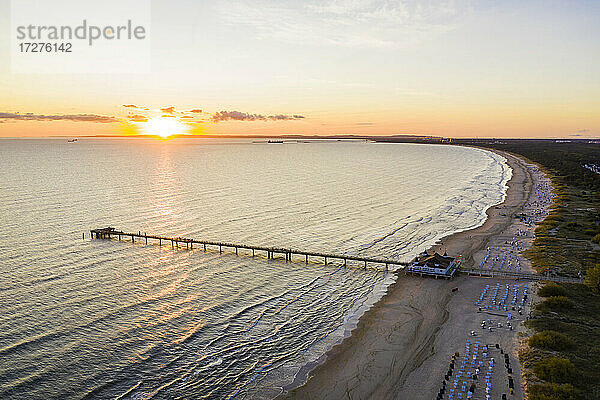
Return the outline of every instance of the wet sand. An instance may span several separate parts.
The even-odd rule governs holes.
[[[451,280],[411,277],[400,273],[397,282],[389,287],[388,294],[363,315],[351,335],[329,351],[324,362],[311,371],[306,384],[281,396],[283,398],[298,399],[435,399],[441,381],[447,368],[450,355],[462,348],[471,329],[481,318],[472,303],[479,294],[483,285],[492,281],[486,279],[462,276]],[[481,227],[447,236],[435,248],[441,252],[445,250],[452,256],[462,255],[463,264],[472,268],[477,254],[483,251],[498,237],[508,235],[518,226],[518,219],[514,219],[514,215],[520,213],[532,192],[532,176],[526,162],[503,152],[497,152],[506,158],[513,171],[504,202],[487,210],[488,218]],[[493,339],[509,352],[516,354],[516,331],[507,332]],[[522,398],[519,367],[515,362],[515,398]],[[504,281],[495,279],[494,283]],[[453,293],[452,288],[459,288]]]

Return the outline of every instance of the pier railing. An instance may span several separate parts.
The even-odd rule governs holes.
[[[128,239],[135,243],[136,240],[143,241],[146,245],[151,240],[158,241],[159,245],[168,244],[175,248],[185,245],[186,249],[192,249],[200,247],[205,251],[208,249],[218,249],[220,253],[227,249],[234,250],[236,254],[242,249],[252,251],[252,256],[255,256],[256,252],[261,252],[269,259],[283,256],[286,262],[293,262],[293,256],[302,256],[307,265],[312,258],[317,257],[326,264],[331,260],[338,260],[342,262],[344,266],[347,266],[348,261],[361,262],[364,268],[383,267],[387,270],[391,266],[395,266],[401,268],[408,266],[410,262],[381,258],[346,255],[281,248],[249,245],[224,242],[208,241],[182,237],[172,237],[156,235],[149,235],[140,231],[135,233],[120,231],[110,228],[94,229],[91,230],[91,237],[97,239],[107,239],[118,238],[119,240]]]
[[[464,274],[476,276],[523,280],[542,281],[548,281],[568,283],[583,283],[583,278],[567,277],[555,276],[533,273],[513,271],[509,271],[486,269],[477,269],[461,268],[460,272]]]
[[[164,242],[174,248],[185,245],[187,249],[192,249],[196,246],[200,246],[204,251],[217,248],[220,253],[228,249],[235,251],[236,256],[240,249],[252,251],[252,256],[261,251],[269,259],[284,257],[286,262],[294,261],[292,256],[301,256],[307,264],[315,257],[327,264],[331,260],[337,260],[342,262],[345,267],[349,261],[360,262],[364,268],[374,268],[379,269],[383,266],[387,271],[391,265],[398,267],[408,274],[424,276],[433,276],[447,278],[452,278],[455,272],[475,276],[534,281],[548,281],[572,283],[583,283],[583,279],[566,277],[551,276],[524,272],[466,268],[461,265],[454,269],[450,275],[425,273],[421,270],[416,270],[407,267],[415,265],[410,262],[381,258],[356,256],[330,253],[316,252],[282,248],[259,246],[213,241],[208,241],[182,237],[172,237],[156,235],[149,235],[140,231],[134,233],[121,231],[110,227],[99,229],[90,230],[92,239],[107,239],[118,238],[119,240],[128,239],[135,243],[136,239],[147,244],[149,240],[158,241],[160,246]]]

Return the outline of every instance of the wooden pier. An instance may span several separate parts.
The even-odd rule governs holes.
[[[331,260],[337,260],[342,262],[345,267],[349,261],[360,263],[361,267],[379,269],[383,267],[388,270],[390,266],[396,266],[407,274],[421,276],[432,276],[450,279],[457,273],[473,276],[534,281],[547,281],[577,283],[582,283],[584,279],[576,278],[560,277],[524,272],[466,268],[459,264],[450,270],[449,274],[437,274],[414,269],[414,263],[381,258],[366,257],[307,251],[281,248],[257,246],[231,243],[199,240],[181,237],[171,237],[155,235],[149,235],[140,231],[134,233],[119,231],[111,227],[90,230],[92,239],[108,239],[129,240],[134,243],[139,240],[148,245],[149,240],[158,241],[158,245],[170,244],[172,248],[179,248],[184,245],[186,249],[200,248],[206,251],[211,249],[218,250],[221,254],[225,249],[233,250],[237,256],[241,249],[251,251],[253,257],[258,252],[266,255],[267,259],[284,258],[286,262],[293,262],[293,256],[301,256],[306,264],[317,259],[327,264]]]
[[[552,276],[541,274],[525,272],[502,270],[461,268],[460,273],[472,276],[486,277],[506,279],[537,281],[547,281],[567,283],[582,283],[584,282],[583,278]]]
[[[375,268],[379,269],[382,267],[387,270],[391,266],[403,268],[411,264],[408,262],[388,259],[324,253],[281,248],[256,246],[223,242],[207,241],[181,237],[171,237],[155,235],[149,235],[140,231],[138,233],[134,233],[119,231],[114,228],[109,227],[100,229],[94,229],[90,230],[92,239],[111,239],[115,238],[129,240],[134,243],[140,241],[147,245],[149,240],[158,241],[158,245],[170,244],[172,248],[177,248],[185,246],[186,249],[200,248],[205,251],[209,249],[218,250],[220,254],[227,249],[235,251],[236,256],[240,249],[248,250],[252,252],[252,256],[255,256],[257,252],[264,254],[269,259],[284,257],[286,262],[293,262],[293,256],[300,256],[307,265],[311,259],[317,258],[327,264],[332,260],[340,260],[346,267],[349,261],[358,262],[365,268]]]

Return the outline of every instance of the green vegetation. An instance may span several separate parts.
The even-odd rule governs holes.
[[[543,383],[545,384],[538,384],[532,385],[529,391],[528,400],[574,400],[578,398],[577,393],[573,386],[569,384]]]
[[[541,379],[554,383],[571,383],[575,376],[575,368],[569,359],[553,357],[539,361],[534,367],[534,373]]]
[[[548,350],[560,351],[568,349],[574,347],[574,341],[566,335],[555,331],[550,330],[546,330],[535,334],[530,337],[528,342],[530,346]]]
[[[541,302],[536,305],[536,309],[542,311],[547,311],[552,310],[550,311],[566,310],[570,309],[574,307],[574,303],[569,299],[565,296],[550,296]]]
[[[529,339],[529,346],[521,351],[519,357],[525,368],[528,398],[532,400],[600,399],[600,175],[585,168],[585,164],[598,164],[600,157],[600,145],[581,142],[559,143],[549,140],[507,140],[500,143],[493,141],[472,141],[467,143],[510,152],[523,157],[539,165],[551,176],[557,195],[549,216],[537,228],[533,246],[524,253],[538,272],[566,276],[585,276],[585,285],[575,284],[547,284],[537,292],[544,298],[535,308],[527,324],[535,333]]]
[[[561,296],[565,296],[567,292],[566,291],[563,287],[557,284],[553,283],[547,283],[546,285],[542,287],[538,290],[537,294],[542,297]]]
[[[529,347],[523,350],[519,355],[521,362],[529,370],[526,374],[528,382],[528,391],[531,399],[543,399],[547,398],[564,399],[574,398],[597,399],[600,392],[600,295],[593,293],[586,285],[572,284],[560,285],[566,292],[564,296],[574,305],[569,309],[552,310],[542,307],[536,307],[530,320],[525,324],[537,332],[529,338]],[[570,360],[575,369],[575,374],[570,382],[576,390],[566,396],[546,397],[551,390],[558,390],[556,386],[548,386],[543,372],[535,369],[536,365],[553,356]],[[539,392],[534,396],[534,391],[539,385],[543,385]],[[561,296],[549,296],[544,301],[551,298]],[[538,376],[538,371],[544,376]]]
[[[596,293],[600,293],[600,264],[598,264],[593,268],[588,269],[585,278],[585,283],[592,291]]]

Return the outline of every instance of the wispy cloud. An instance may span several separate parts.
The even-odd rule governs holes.
[[[148,121],[148,117],[144,115],[136,114],[132,114],[127,116],[128,119],[133,122],[146,122]]]
[[[219,111],[212,115],[212,121],[216,122],[232,120],[239,121],[256,121],[279,120],[294,120],[306,118],[304,116],[296,114],[292,115],[286,115],[282,114],[274,115],[267,116],[259,114],[253,114],[237,111]]]
[[[329,45],[349,47],[405,47],[417,44],[431,36],[454,29],[460,17],[469,13],[469,0],[444,0],[436,2],[425,2],[417,0],[344,0],[312,1],[295,3],[268,1],[259,3],[247,0],[245,1],[223,1],[219,3],[225,22],[232,25],[245,25],[251,27],[259,39],[273,39],[288,43],[318,45]]]
[[[125,104],[121,106],[127,108],[133,108],[148,111],[149,109],[145,107],[138,106],[133,104]]]
[[[574,132],[568,136],[573,137],[588,137],[591,135],[592,131],[589,129],[579,129]]]
[[[165,107],[160,109],[161,112],[168,114],[174,114],[175,112],[175,107],[173,106],[168,106],[170,107]]]
[[[59,121],[90,122],[106,123],[119,122],[119,119],[110,116],[106,116],[91,114],[78,114],[56,115],[45,115],[29,113],[0,113],[0,120],[35,121]]]

